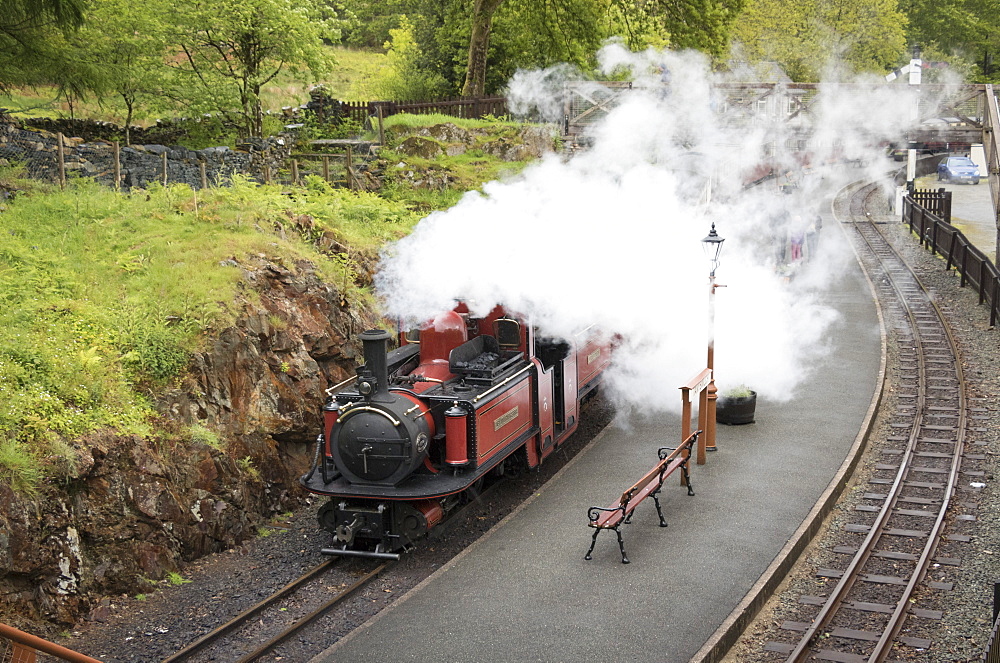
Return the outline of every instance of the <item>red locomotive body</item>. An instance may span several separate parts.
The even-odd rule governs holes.
[[[329,554],[393,557],[431,529],[471,491],[478,490],[487,476],[536,467],[577,428],[581,401],[594,390],[610,360],[610,346],[582,331],[569,341],[539,337],[533,328],[498,307],[482,318],[473,318],[462,304],[413,333],[402,334],[399,348],[388,352],[389,333],[377,329],[361,334],[366,359],[352,387],[331,396],[324,406],[324,430],[319,439],[316,465],[300,480],[308,491],[332,497],[319,513],[320,524],[334,534],[339,546],[323,550]]]

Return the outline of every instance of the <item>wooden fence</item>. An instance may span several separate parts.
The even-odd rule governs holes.
[[[499,117],[508,113],[507,100],[502,96],[491,96],[487,97],[460,97],[431,101],[382,101],[356,102],[340,101],[340,115],[363,124],[369,117],[386,117],[399,113],[422,114],[433,114],[438,113],[468,119],[479,119],[489,115]]]
[[[952,194],[943,188],[937,190],[919,189],[915,190],[910,196],[914,203],[943,221],[950,224],[951,220],[952,202]]]
[[[917,234],[923,246],[947,259],[946,269],[956,268],[962,278],[960,284],[963,288],[968,283],[977,289],[980,304],[988,303],[990,307],[990,327],[995,326],[1000,313],[1000,274],[994,264],[957,229],[937,215],[918,204],[912,197],[906,196],[903,201],[903,222],[908,224],[911,232]]]

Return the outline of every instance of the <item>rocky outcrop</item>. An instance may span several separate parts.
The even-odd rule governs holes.
[[[548,152],[554,151],[556,147],[556,131],[550,127],[538,126],[528,126],[516,129],[505,126],[466,129],[450,123],[444,123],[427,127],[394,127],[391,134],[393,139],[398,141],[397,151],[405,155],[430,159],[445,154],[452,156],[462,154],[471,149],[479,149],[488,154],[506,161],[520,161],[539,158]]]
[[[101,617],[104,596],[147,591],[150,582],[204,554],[229,548],[254,535],[264,518],[293,508],[304,495],[296,479],[308,469],[320,423],[319,410],[327,387],[353,374],[360,353],[355,334],[379,323],[371,314],[348,307],[341,292],[317,278],[308,262],[287,267],[262,255],[231,263],[243,272],[243,313],[234,325],[220,331],[194,359],[180,387],[159,396],[160,433],[150,439],[103,432],[75,442],[67,481],[46,486],[42,494],[29,500],[0,483],[0,620],[40,632],[44,623],[57,630],[82,619]],[[191,430],[211,430],[221,443],[210,446]]]

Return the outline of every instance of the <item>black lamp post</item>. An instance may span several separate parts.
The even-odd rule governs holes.
[[[709,234],[700,241],[711,266],[709,278],[709,318],[707,364],[710,374],[710,380],[707,390],[707,398],[706,417],[704,425],[706,440],[706,451],[716,451],[715,436],[717,389],[714,380],[714,329],[715,307],[715,291],[717,287],[725,287],[716,284],[715,274],[720,262],[721,252],[725,239],[718,235],[713,221]]]

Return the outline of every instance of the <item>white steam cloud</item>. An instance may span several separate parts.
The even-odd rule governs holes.
[[[570,156],[551,154],[508,181],[495,181],[467,195],[452,209],[427,216],[412,234],[387,249],[376,283],[388,314],[412,321],[428,320],[463,298],[478,313],[486,313],[496,302],[525,315],[546,334],[566,337],[590,324],[623,340],[608,380],[622,397],[646,408],[678,409],[678,388],[705,367],[708,333],[708,262],[700,245],[712,223],[726,240],[716,280],[727,287],[716,291],[715,368],[720,390],[745,382],[766,398],[785,399],[830,350],[826,339],[838,313],[822,302],[822,290],[842,274],[852,257],[842,244],[825,240],[838,230],[831,226],[808,238],[823,237],[807,261],[790,268],[779,250],[787,248],[787,236],[814,230],[818,214],[830,226],[829,196],[847,180],[881,176],[892,167],[877,141],[903,133],[900,119],[908,117],[912,92],[906,87],[854,80],[848,93],[831,82],[811,104],[812,133],[799,133],[796,120],[765,122],[733,104],[717,85],[733,81],[711,71],[705,57],[693,52],[631,52],[615,42],[601,50],[601,65],[606,72],[629,72],[633,84],[588,131],[591,146]],[[571,67],[515,74],[509,89],[512,110],[561,123],[570,97],[565,83],[576,82],[593,98],[609,97],[606,86],[584,83]],[[753,166],[769,157],[791,173],[742,191]],[[809,155],[808,169],[802,169],[802,140]]]

